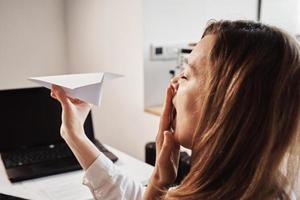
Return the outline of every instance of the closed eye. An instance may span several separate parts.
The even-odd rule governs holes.
[[[180,77],[182,79],[188,80],[187,79],[187,75],[186,77],[183,73]]]

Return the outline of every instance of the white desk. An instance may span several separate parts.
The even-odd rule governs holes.
[[[12,184],[8,181],[3,164],[1,159],[0,166],[0,193],[7,193],[14,194],[18,193],[24,197],[31,199],[46,200],[74,200],[74,199],[78,200],[93,199],[91,194],[89,190],[86,186],[82,185],[83,170],[80,170],[72,172],[35,179],[30,180],[16,183]],[[141,182],[142,184],[146,184],[150,177],[153,169],[153,167],[124,153],[113,148],[109,146],[105,145],[112,152],[120,158],[115,164],[121,168],[119,169],[137,181]]]

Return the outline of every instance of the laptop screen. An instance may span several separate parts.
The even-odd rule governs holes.
[[[57,143],[64,142],[60,135],[61,117],[61,107],[58,101],[50,97],[50,90],[45,88],[25,88],[27,89],[4,90],[0,91],[0,104],[1,108],[0,115],[0,151],[3,152],[9,150],[44,145],[56,144]],[[94,138],[91,114],[90,112],[85,123],[85,132],[90,139]]]

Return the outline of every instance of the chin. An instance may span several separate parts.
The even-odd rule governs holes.
[[[182,132],[182,130],[179,123],[178,124],[178,119],[181,117],[178,117],[177,112],[175,107],[173,107],[173,109],[171,113],[171,131],[174,132],[175,141],[181,145],[182,146],[188,149],[191,149],[192,144],[191,143],[192,137],[190,137],[190,135],[184,132],[185,129],[184,128]]]
[[[188,136],[188,135],[183,132],[176,131],[181,129],[179,127],[178,129],[174,131],[175,141],[185,148],[190,149],[191,149],[192,145],[192,138]]]
[[[190,141],[183,141],[179,143],[180,145],[187,149],[191,150],[191,148],[192,146]]]

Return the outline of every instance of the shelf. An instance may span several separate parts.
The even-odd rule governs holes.
[[[156,105],[158,106],[153,106],[145,107],[144,110],[146,112],[157,116],[161,116],[162,111],[163,107],[162,105]]]

